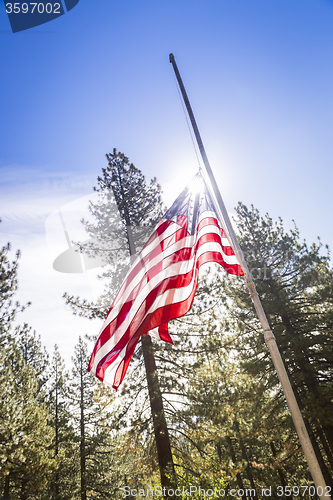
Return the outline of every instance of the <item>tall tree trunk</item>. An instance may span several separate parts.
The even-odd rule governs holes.
[[[58,367],[56,364],[55,381],[56,379],[55,392],[55,455],[57,458],[57,456],[59,452],[59,433],[58,412]],[[55,475],[55,491],[56,499],[58,500],[59,496],[59,471],[57,468]]]
[[[236,464],[236,457],[233,445],[230,436],[227,436],[227,441],[230,451],[230,455],[234,463]],[[242,497],[243,500],[246,500],[245,490],[241,475],[238,473],[236,474],[237,480],[237,482],[240,489],[243,490],[244,494]]]
[[[9,495],[10,487],[10,474],[8,474],[5,478],[5,482],[4,493],[3,500],[8,500],[10,499]]]
[[[304,418],[304,422],[306,427],[316,456],[325,481],[327,486],[331,487],[332,490],[333,488],[333,483],[332,478],[327,468],[320,449],[310,423],[308,419]]]
[[[270,442],[270,445],[274,459],[275,459],[275,463],[277,467],[277,469],[281,482],[281,486],[283,487],[283,491],[285,491],[286,483],[284,474],[282,470],[282,466],[278,463],[276,450],[275,446],[273,442]]]
[[[304,363],[300,365],[304,375],[304,381],[308,391],[314,394],[316,399],[316,406],[317,412],[311,420],[316,429],[316,433],[321,441],[329,462],[332,464],[333,460],[332,449],[333,451],[333,439],[332,426],[329,425],[324,417],[318,418],[317,415],[320,415],[320,408],[328,410],[329,404],[333,410],[331,402],[323,399],[319,389],[320,386],[317,378],[310,361],[308,353],[303,348],[302,352],[304,356]]]
[[[311,425],[308,419],[303,416],[303,419],[311,442],[316,456],[326,484],[332,488],[333,488],[333,482],[330,474],[327,468],[320,449],[315,436]],[[292,381],[292,388],[294,392],[296,400],[300,410],[304,410],[304,406],[297,390],[294,383]],[[287,366],[285,365],[290,380],[292,380]]]
[[[171,450],[169,435],[166,422],[161,391],[157,371],[151,338],[147,335],[143,335],[141,338],[143,354],[147,378],[150,404],[153,420],[155,439],[157,450],[161,481],[161,485],[166,488],[175,487],[176,482],[174,466]]]
[[[242,458],[247,462],[247,468],[246,470],[248,478],[250,482],[251,488],[255,490],[255,493],[254,498],[257,498],[256,489],[250,465],[250,463],[246,449],[244,443],[240,434],[240,429],[239,424],[237,420],[235,420],[235,425],[238,436],[239,441],[242,454]]]
[[[26,489],[28,481],[26,478],[27,477],[24,477],[21,483],[21,489],[20,496],[20,500],[27,500],[28,496],[27,490]]]
[[[333,472],[333,459],[332,455],[331,450],[324,434],[321,427],[320,422],[318,423],[317,432],[319,437],[321,441],[326,454],[331,467]]]
[[[141,340],[149,394],[154,430],[160,473],[162,487],[175,487],[176,483],[176,477],[172,455],[169,435],[166,422],[162,396],[153,349],[153,345],[149,335],[142,335]],[[125,210],[126,230],[129,251],[131,258],[135,253],[135,245],[130,223],[127,207]],[[122,189],[121,177],[119,180]]]
[[[86,500],[86,475],[85,452],[85,436],[84,413],[84,399],[83,376],[83,369],[82,356],[81,359],[81,368],[80,372],[81,384],[80,391],[81,395],[80,402],[80,464],[81,496],[81,500]]]
[[[296,345],[294,340],[297,336],[289,317],[285,314],[281,316],[282,322],[285,327],[290,339],[290,343],[293,349],[296,362],[304,377],[304,382],[306,389],[313,393],[318,398],[320,398],[320,393],[318,389],[318,382],[313,372],[313,368],[308,357],[304,351],[304,349],[301,351],[302,355],[299,355],[298,345]],[[333,488],[333,483],[331,475],[328,470],[323,457],[322,451],[319,446],[317,441],[316,436],[308,419],[303,416],[304,421],[315,453],[324,478],[327,485]],[[305,405],[302,401],[292,376],[290,376],[290,371],[285,361],[284,362],[295,396],[299,408],[304,410],[306,409]],[[332,459],[332,456],[329,452],[328,459]],[[315,429],[317,430],[317,426],[314,424]],[[318,425],[320,427],[319,422]]]
[[[332,449],[333,451],[333,430],[331,425],[324,423],[326,422],[321,422],[321,427],[327,440],[326,443],[328,442],[329,446],[329,449],[325,447],[324,442],[323,444],[325,451],[327,455],[330,454],[328,457],[331,464],[333,460]]]

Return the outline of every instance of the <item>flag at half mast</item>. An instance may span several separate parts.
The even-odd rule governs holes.
[[[141,335],[147,334],[172,343],[168,330],[168,322],[186,314],[191,307],[197,287],[199,270],[204,263],[214,262],[219,263],[229,274],[244,275],[242,270],[219,222],[210,196],[200,173],[198,173],[165,214],[132,265],[111,307],[93,351],[88,368],[95,376],[106,384],[117,390],[125,375],[130,360]]]

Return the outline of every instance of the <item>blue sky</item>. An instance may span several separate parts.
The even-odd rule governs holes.
[[[90,293],[85,277],[56,273],[52,268],[46,243],[45,221],[58,207],[90,194],[105,161],[105,154],[115,147],[126,154],[149,178],[156,176],[165,191],[165,200],[168,205],[197,169],[197,162],[168,56],[173,51],[188,92],[207,152],[227,208],[231,212],[239,200],[254,205],[274,218],[281,216],[289,228],[294,218],[303,237],[311,244],[319,234],[324,242],[333,246],[331,224],[332,202],[333,46],[333,0],[117,0],[82,1],[67,14],[47,24],[16,34],[11,33],[4,5],[0,3],[1,80],[0,121],[0,227],[1,245],[11,240],[13,247],[22,249],[19,298],[34,302],[25,317],[50,349],[57,341],[64,356],[69,356],[79,334],[98,330],[100,326],[73,317],[60,297],[65,290],[84,296]]]

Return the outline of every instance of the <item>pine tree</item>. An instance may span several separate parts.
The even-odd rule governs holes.
[[[17,289],[18,285],[17,272],[20,253],[18,250],[13,261],[9,260],[8,255],[11,249],[10,243],[7,243],[7,245],[3,246],[0,251],[0,346],[6,346],[14,336],[14,332],[12,328],[12,325],[18,311],[25,309],[17,302],[13,304],[12,299]],[[27,306],[31,304],[28,302]]]
[[[56,500],[70,500],[72,497],[72,492],[75,491],[76,485],[75,475],[76,471],[75,465],[76,457],[75,451],[76,437],[74,431],[69,405],[69,387],[68,376],[63,359],[61,357],[58,346],[55,345],[52,361],[50,367],[50,376],[48,380],[46,401],[50,417],[50,425],[54,431],[54,438],[51,449],[56,462],[56,466],[49,481],[47,494],[49,499]]]
[[[100,199],[95,203],[90,202],[89,209],[94,221],[81,220],[91,240],[87,243],[77,243],[77,247],[84,255],[86,254],[93,258],[97,255],[102,258],[106,265],[100,277],[104,280],[105,290],[102,296],[96,304],[65,294],[66,302],[73,307],[74,313],[90,318],[98,317],[104,319],[109,309],[111,303],[120,286],[134,256],[145,243],[153,229],[162,216],[163,212],[161,197],[161,189],[154,177],[148,185],[142,172],[132,164],[124,154],[114,149],[112,154],[107,154],[108,166],[102,169],[102,176],[98,177],[98,187],[93,187]]]
[[[1,389],[0,406],[0,473],[5,497],[13,493],[14,497],[22,499],[39,498],[47,484],[48,476],[55,465],[49,448],[53,438],[52,428],[48,424],[48,414],[45,406],[38,401],[37,394],[37,383],[32,368],[26,364],[19,349],[13,343],[9,352],[2,347],[0,365],[0,385]]]
[[[180,484],[188,482],[199,485],[227,482],[227,488],[246,488],[258,491],[263,487],[275,487],[285,484],[311,484],[311,478],[288,411],[275,377],[272,385],[272,371],[249,372],[242,362],[249,353],[246,332],[232,324],[234,309],[230,303],[223,280],[214,278],[212,267],[207,275],[202,276],[191,311],[185,317],[172,322],[170,330],[176,346],[155,357],[163,363],[169,382],[169,397],[175,404],[167,409],[169,418],[172,411],[173,439],[178,435],[177,444],[173,446]],[[232,284],[242,286],[240,277],[227,277]],[[223,305],[226,300],[230,306],[230,320]]]
[[[48,414],[42,400],[35,374],[33,364],[38,365],[39,347],[23,340],[30,338],[30,331],[28,326],[13,328],[13,322],[18,311],[22,309],[18,303],[13,305],[12,299],[18,287],[17,274],[19,251],[11,263],[8,257],[10,249],[10,243],[0,250],[0,488],[3,492],[5,498],[13,497],[24,499],[33,498],[37,499],[41,497],[43,490],[47,483],[48,476],[55,464],[49,451],[53,436],[52,430],[48,425]],[[36,354],[33,363],[30,355],[33,350]],[[16,336],[22,341],[20,345],[15,341]]]
[[[108,167],[102,171],[103,175],[98,178],[99,187],[95,189],[101,194],[101,203],[94,205],[90,204],[90,210],[97,220],[92,225],[85,221],[85,226],[89,234],[94,237],[97,243],[90,243],[88,247],[80,246],[81,251],[87,250],[91,254],[96,253],[103,256],[110,266],[103,276],[108,279],[109,285],[101,301],[97,304],[91,304],[69,295],[65,295],[67,301],[75,311],[88,317],[104,317],[115,293],[127,268],[136,252],[140,250],[148,236],[162,215],[161,189],[154,178],[148,185],[141,171],[134,166],[125,155],[114,149],[112,154],[107,155]],[[142,336],[141,350],[144,361],[155,439],[162,486],[169,486],[174,483],[174,468],[171,450],[169,434],[165,418],[162,394],[158,378],[153,345],[149,336]],[[127,255],[127,267],[123,264]]]
[[[275,336],[300,407],[327,484],[331,485],[333,443],[332,438],[333,425],[332,410],[333,323],[332,302],[333,298],[332,275],[329,253],[324,254],[321,243],[308,247],[305,242],[300,241],[297,228],[288,232],[284,231],[282,219],[275,224],[268,215],[262,218],[256,209],[248,210],[241,202],[237,208],[237,223],[241,245],[255,281],[257,289]],[[250,374],[269,373],[269,388],[279,388],[278,381],[262,339],[262,332],[251,303],[248,293],[243,284],[223,277],[222,281],[228,298],[224,305],[229,308],[229,328],[242,333],[238,347],[243,366]],[[280,390],[279,397],[284,398]]]
[[[86,370],[89,361],[87,344],[80,338],[75,348],[75,354],[72,359],[74,364],[70,381],[70,388],[69,392],[71,412],[76,433],[78,462],[77,473],[78,479],[78,496],[72,497],[84,500],[91,498],[104,500],[110,498],[110,491],[116,474],[112,473],[113,467],[112,459],[110,429],[108,424],[109,418],[109,406],[114,398],[110,390],[103,388],[99,390],[97,380]]]
[[[41,398],[42,400],[44,396],[45,386],[49,378],[49,356],[45,348],[42,347],[41,338],[37,336],[36,332],[26,323],[21,326],[16,327],[15,332],[15,337],[22,354],[24,361],[33,368],[35,377],[36,377],[38,384],[38,392],[43,391]]]

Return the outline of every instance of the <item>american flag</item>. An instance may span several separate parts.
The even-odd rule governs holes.
[[[189,311],[197,288],[199,269],[204,263],[215,262],[221,265],[229,274],[244,275],[242,270],[219,222],[210,196],[199,172],[183,191],[163,217],[132,265],[113,303],[102,328],[91,357],[88,370],[107,385],[117,389],[125,376],[130,360],[141,335],[149,334],[167,342],[173,343],[168,331],[168,321],[185,315]]]

